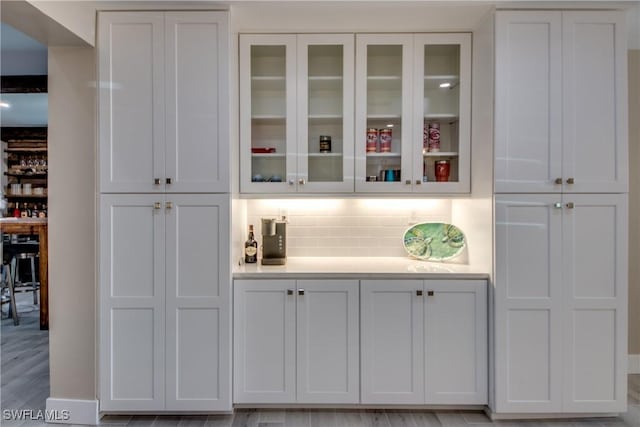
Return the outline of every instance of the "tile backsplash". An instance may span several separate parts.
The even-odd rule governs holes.
[[[261,218],[287,216],[287,255],[292,257],[311,256],[352,256],[374,256],[387,257],[406,256],[402,243],[402,237],[407,227],[420,222],[451,222],[451,208],[452,204],[450,200],[418,199],[255,199],[246,201],[247,225],[254,224],[257,240],[261,242]]]

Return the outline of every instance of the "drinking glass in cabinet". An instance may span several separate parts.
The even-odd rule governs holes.
[[[278,182],[286,177],[286,67],[285,61],[286,46],[264,45],[251,46],[251,164],[251,182]]]

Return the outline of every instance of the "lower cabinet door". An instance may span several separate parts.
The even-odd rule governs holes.
[[[154,195],[129,194],[125,195],[100,195],[100,204],[100,331],[100,411],[151,411],[164,409],[164,381],[165,375],[164,342],[165,338],[164,263],[164,235],[165,217],[162,211],[153,208],[155,203],[162,200],[162,196]]]
[[[234,280],[234,403],[291,403],[296,401],[295,374],[296,367],[295,340],[296,332],[295,315],[297,292],[295,280]]]
[[[182,195],[167,195],[167,203],[164,207],[166,224],[166,410],[231,410],[231,382],[230,267],[229,252],[223,248],[229,248],[229,195]]]
[[[424,305],[422,280],[362,280],[361,285],[361,326],[362,400],[363,404],[424,404],[424,363],[423,359],[424,337],[423,323]]]
[[[297,354],[297,403],[359,403],[359,305],[358,290],[359,284],[357,280],[298,280],[296,298]]]
[[[425,280],[425,384],[426,394],[425,399],[427,404],[487,404],[488,390],[487,284],[485,280]]]

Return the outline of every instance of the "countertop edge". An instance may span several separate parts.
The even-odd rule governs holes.
[[[420,279],[467,280],[489,280],[489,274],[483,273],[406,273],[380,272],[300,272],[234,272],[231,279],[333,279]]]

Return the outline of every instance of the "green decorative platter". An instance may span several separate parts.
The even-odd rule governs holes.
[[[421,260],[438,261],[444,261],[456,257],[462,252],[466,245],[466,241],[464,233],[458,228],[452,224],[440,223],[419,223],[406,230],[403,237],[403,244],[406,251],[411,256]]]

